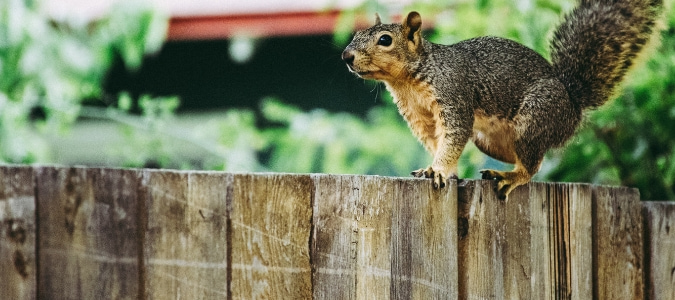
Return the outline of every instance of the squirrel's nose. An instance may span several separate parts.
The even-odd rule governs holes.
[[[349,65],[352,65],[354,61],[355,57],[351,50],[344,50],[342,54],[342,60]]]

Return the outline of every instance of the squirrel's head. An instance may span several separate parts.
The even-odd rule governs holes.
[[[401,24],[382,24],[379,15],[376,14],[376,24],[370,28],[356,32],[354,38],[342,53],[342,58],[350,71],[365,79],[372,79],[386,81],[392,81],[409,75],[409,66],[418,59],[422,48],[421,25],[421,16],[416,12],[410,12]]]

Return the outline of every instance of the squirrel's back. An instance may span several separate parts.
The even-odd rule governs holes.
[[[552,65],[538,53],[517,42],[503,38],[491,36],[486,36],[465,40],[452,45],[432,45],[436,48],[426,64],[436,67],[442,72],[428,72],[446,79],[454,74],[454,81],[441,84],[431,83],[435,86],[443,87],[452,84],[462,84],[473,87],[476,94],[473,98],[480,103],[475,103],[472,107],[481,107],[487,113],[501,118],[512,119],[521,105],[523,96],[534,81],[550,78],[557,78]]]
[[[594,108],[600,106],[609,99],[615,87],[622,79],[652,35],[662,6],[662,0],[581,0],[578,6],[565,16],[564,20],[554,33],[551,45],[551,59],[556,72],[568,91],[571,100],[581,108]]]

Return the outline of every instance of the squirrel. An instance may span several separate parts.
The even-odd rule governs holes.
[[[607,101],[653,33],[662,5],[661,0],[581,0],[577,7],[567,14],[554,32],[550,45],[551,55],[550,63],[538,53],[512,40],[492,36],[472,38],[450,45],[433,44],[422,37],[422,21],[419,13],[411,11],[400,24],[383,24],[377,14],[375,26],[357,32],[342,54],[342,58],[351,72],[364,79],[372,79],[383,82],[413,133],[434,158],[429,167],[413,171],[412,176],[431,178],[434,188],[443,188],[449,178],[457,179],[457,160],[470,139],[480,150],[495,159],[515,165],[512,171],[481,170],[482,178],[497,181],[496,192],[499,199],[505,199],[514,188],[529,182],[540,167],[547,150],[561,146],[573,136],[582,119],[584,110],[597,108]]]

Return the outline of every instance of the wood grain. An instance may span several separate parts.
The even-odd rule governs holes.
[[[494,194],[494,183],[486,181],[469,181],[461,184],[459,198],[459,248],[460,298],[474,298],[491,299],[495,298],[524,299],[587,299],[592,296],[590,252],[592,248],[591,240],[590,201],[581,202],[590,198],[590,187],[565,184],[530,183],[515,190],[506,201],[498,201]]]
[[[236,299],[312,299],[311,270],[309,251],[312,211],[313,184],[309,175],[287,175],[275,174],[253,175],[234,175],[232,194],[228,194],[228,204],[231,208],[230,215],[231,229],[231,298]]]
[[[643,202],[642,207],[645,235],[645,252],[647,274],[646,278],[646,294],[648,299],[675,299],[675,202]]]
[[[36,169],[37,186],[36,190],[37,206],[39,263],[38,276],[38,298],[65,299],[133,299],[137,297],[139,288],[138,255],[139,236],[137,234],[136,202],[137,173],[132,171],[103,169],[65,168],[42,167]]]
[[[637,189],[594,186],[592,195],[594,228],[593,233],[594,293],[594,299],[644,299],[643,273],[643,253],[641,207]]]
[[[504,294],[504,285],[502,241],[504,234],[503,220],[498,215],[499,211],[504,209],[504,201],[499,201],[494,192],[494,187],[491,182],[464,181],[459,187],[458,198],[459,240],[458,245],[459,299],[492,299]]]
[[[391,299],[456,299],[458,295],[457,278],[457,203],[457,181],[451,180],[443,190],[433,190],[430,180],[410,179],[398,179],[395,183],[392,217],[391,247],[392,262]]]
[[[530,183],[514,190],[507,202],[496,199],[492,181],[452,181],[446,189],[434,190],[426,179],[349,175],[243,174],[158,170],[129,170],[97,168],[0,166],[0,299],[448,299],[675,299],[675,229],[675,205],[671,203],[640,202],[637,189],[558,183]]]
[[[34,181],[32,168],[27,167],[1,167],[0,172],[0,297],[4,299],[36,299],[36,260],[35,247],[36,243],[35,200],[33,185]]]
[[[391,253],[390,249],[391,229],[391,213],[392,199],[385,196],[393,187],[393,180],[373,177],[356,176],[313,175],[315,185],[312,250],[314,299],[373,299],[380,295],[389,295],[391,276]]]
[[[226,201],[228,186],[232,181],[232,175],[221,173],[150,171],[144,171],[144,178],[146,221],[144,249],[145,281],[145,295],[149,298],[163,299],[187,297],[191,299],[213,299],[226,298],[228,294],[228,278],[227,205]]]

